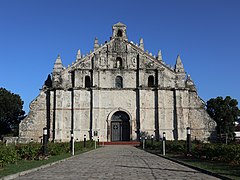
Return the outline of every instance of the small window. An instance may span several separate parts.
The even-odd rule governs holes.
[[[89,88],[91,85],[91,81],[89,76],[85,76],[85,88]]]
[[[117,36],[120,37],[122,37],[122,30],[119,29],[117,32]]]
[[[122,66],[122,58],[118,57],[117,56],[116,62],[116,66],[117,68],[121,68]]]
[[[117,76],[115,80],[115,87],[118,88],[123,88],[123,80],[121,76]]]
[[[154,87],[154,76],[150,75],[148,78],[148,87]]]

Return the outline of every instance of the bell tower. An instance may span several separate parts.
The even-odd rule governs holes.
[[[122,38],[127,40],[126,31],[126,25],[125,25],[120,22],[116,23],[118,24],[113,25],[112,30],[113,28],[113,33],[112,38]]]

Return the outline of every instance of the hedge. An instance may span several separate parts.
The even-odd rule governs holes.
[[[42,159],[43,155],[42,154],[42,145],[38,143],[20,144],[14,145],[10,145],[6,146],[4,143],[0,143],[0,160],[1,164],[5,165],[6,164],[10,164],[17,163],[17,161],[22,160],[38,160]],[[47,152],[48,152],[48,156],[53,156],[68,153],[70,152],[70,143],[68,142],[66,143],[48,143]],[[75,151],[83,150],[83,142],[76,142],[75,145]],[[86,147],[87,148],[89,148],[94,146],[94,142],[88,141],[87,140]]]
[[[191,145],[191,155],[196,158],[203,159],[212,160],[230,163],[236,164],[240,164],[240,144],[211,144],[213,143],[192,142]],[[166,141],[166,153],[175,154],[186,154],[186,141]],[[147,148],[156,149],[161,152],[162,152],[162,142],[154,142],[153,147],[150,141],[148,141],[147,144]]]

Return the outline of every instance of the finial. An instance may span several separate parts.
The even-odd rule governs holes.
[[[59,54],[54,64],[54,72],[60,72],[63,68],[63,67],[60,55]]]
[[[94,51],[98,49],[99,48],[98,39],[99,38],[95,38],[94,43]]]
[[[157,60],[162,61],[162,54],[160,49],[158,52],[158,55]]]
[[[78,49],[76,59],[81,59],[81,53],[80,49]]]
[[[140,46],[139,44],[140,49],[144,50],[144,45],[143,38],[141,38],[140,41]]]
[[[175,68],[175,71],[178,72],[184,72],[184,68],[179,54],[177,57]]]
[[[177,57],[177,63],[182,63],[182,62],[179,54]]]
[[[59,54],[58,54],[57,58],[55,62],[55,64],[62,64],[61,58]]]

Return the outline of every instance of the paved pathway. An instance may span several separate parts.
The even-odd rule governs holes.
[[[130,146],[106,146],[77,156],[61,163],[40,170],[17,178],[23,180],[32,179],[81,179],[125,179],[129,180],[140,179],[148,180],[155,179],[207,179],[209,180],[217,178],[201,173],[197,171],[165,159]]]

